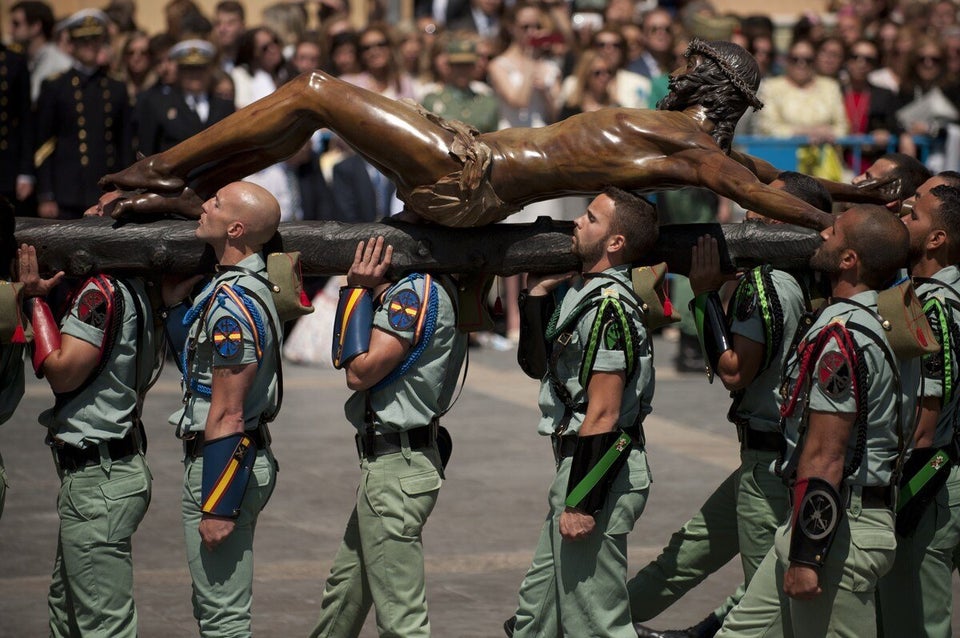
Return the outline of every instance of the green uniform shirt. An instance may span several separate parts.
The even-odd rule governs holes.
[[[0,344],[0,424],[4,423],[12,416],[24,393],[24,364],[23,357],[26,347],[22,344]]]
[[[437,277],[431,285],[437,296],[435,328],[433,335],[416,361],[401,375],[390,383],[354,393],[345,404],[345,416],[360,432],[366,429],[366,408],[368,399],[374,414],[374,424],[380,432],[400,432],[427,425],[448,408],[454,393],[466,352],[467,336],[458,330],[454,303]],[[424,322],[429,321],[430,301],[424,298],[425,278],[412,275],[398,282],[387,290],[374,314],[373,326],[409,343],[413,353],[422,341],[414,343],[418,323],[423,315]]]
[[[637,341],[634,352],[638,362],[632,376],[626,380],[621,406],[619,426],[626,427],[650,413],[655,380],[652,349],[642,317],[627,303],[621,301],[621,305],[636,329]],[[565,348],[554,342],[553,348],[562,348],[555,364],[555,373],[566,388],[576,406],[566,432],[577,433],[586,415],[587,392],[579,383],[584,346],[588,341],[597,313],[597,305],[584,312],[570,331],[570,339]],[[569,289],[560,306],[557,322],[560,326],[583,301],[606,295],[621,299],[628,299],[637,305],[632,288],[629,265],[607,269],[603,274],[613,277],[594,276],[586,279],[580,287]],[[622,336],[608,334],[606,325],[599,341],[599,350],[592,368],[594,372],[615,372],[628,370]],[[548,375],[541,385],[539,400],[541,415],[538,430],[542,435],[552,435],[564,416],[566,407],[555,392]]]
[[[899,449],[898,428],[910,419],[904,415],[912,414],[918,392],[918,378],[906,374],[900,384],[884,353],[872,338],[858,330],[850,329],[851,334],[866,364],[867,421],[865,451],[859,468],[846,481],[850,485],[879,486],[889,485]],[[812,364],[810,377],[801,381],[802,392],[796,410],[786,419],[787,461],[796,450],[801,422],[806,416],[803,409],[804,393],[808,394],[807,410],[832,413],[852,414],[857,412],[852,362],[832,339]],[[805,345],[813,343],[820,332],[831,323],[838,321],[848,326],[854,322],[864,326],[882,337],[885,348],[889,348],[880,325],[873,314],[843,300],[839,300],[824,308],[797,350],[802,351]],[[788,361],[785,387],[789,396],[796,385],[798,373],[798,357],[794,352]],[[875,312],[877,307],[877,291],[864,291],[850,298]],[[845,463],[849,463],[856,449],[858,424],[854,424],[848,444]]]
[[[451,85],[445,85],[440,91],[426,95],[423,100],[423,106],[432,112],[444,118],[463,122],[475,128],[481,133],[490,132],[497,130],[499,121],[499,104],[497,98],[493,95],[484,95],[469,88],[465,89],[460,89]]]
[[[280,326],[271,291],[259,280],[249,275],[234,271],[224,271],[212,280],[198,297],[196,304],[204,303],[213,291],[222,284],[227,284],[235,291],[251,291],[263,305],[251,296],[246,297],[257,310],[257,314],[251,313],[231,296],[220,291],[208,311],[196,308],[197,316],[187,315],[193,320],[188,333],[188,344],[196,339],[196,351],[185,373],[189,386],[186,390],[184,406],[170,417],[169,423],[181,425],[181,434],[204,431],[210,405],[209,392],[202,389],[212,386],[213,367],[259,365],[252,387],[245,397],[244,408],[245,430],[257,429],[262,414],[273,414],[277,401],[277,351],[281,347],[280,338],[273,333],[273,325]],[[267,277],[265,261],[258,252],[240,261],[237,265]],[[256,332],[261,334],[260,340],[255,337]]]
[[[748,420],[751,428],[761,431],[780,432],[780,380],[783,367],[790,352],[793,337],[805,308],[803,291],[795,278],[782,270],[770,270],[768,283],[757,285],[756,280],[762,268],[755,268],[742,276],[735,293],[732,311],[731,332],[770,348],[778,345],[778,352],[770,354],[764,351],[764,356],[770,359],[769,365],[759,373],[745,389],[736,413],[738,417]],[[767,331],[780,327],[780,344],[772,344],[767,342]],[[780,309],[779,314],[774,308],[778,305]],[[771,324],[765,329],[765,321]]]
[[[957,358],[960,354],[956,348],[960,334],[960,310],[952,304],[960,303],[953,291],[960,291],[960,270],[955,266],[947,266],[929,278],[940,281],[949,286],[952,290],[931,282],[920,282],[916,289],[919,299],[925,304],[930,297],[938,299],[945,315],[932,317],[928,314],[930,323],[942,346],[941,351],[924,357],[922,368],[924,380],[922,388],[923,397],[933,397],[941,399],[941,410],[934,437],[933,447],[942,447],[948,445],[955,435],[954,422],[957,417],[957,383],[960,378]],[[951,394],[946,403],[942,403],[945,396],[945,388]]]
[[[120,304],[115,303],[112,321],[120,322],[119,330],[102,371],[78,394],[64,401],[60,408],[50,408],[39,415],[39,422],[65,443],[82,448],[112,439],[123,438],[131,427],[137,399],[138,364],[141,387],[147,383],[156,362],[151,304],[140,279],[124,279],[124,284],[111,279],[120,299]],[[87,342],[99,349],[104,347],[107,297],[92,281],[88,281],[76,295],[69,311],[62,321],[61,333]],[[139,319],[131,290],[136,296],[147,317]]]

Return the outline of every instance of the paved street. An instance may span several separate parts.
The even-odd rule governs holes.
[[[453,434],[455,446],[446,482],[425,533],[430,614],[435,636],[440,638],[501,637],[500,623],[514,611],[518,586],[527,567],[546,509],[546,493],[554,467],[548,442],[535,433],[537,384],[520,373],[513,354],[473,349],[466,389],[444,422]],[[285,367],[284,412],[272,428],[280,471],[277,490],[260,520],[257,532],[254,613],[255,636],[270,638],[305,636],[313,625],[323,585],[353,503],[359,473],[351,430],[341,415],[348,394],[341,373],[289,365]],[[630,538],[630,568],[638,568],[654,557],[670,535],[738,463],[737,443],[724,417],[728,401],[721,385],[708,386],[702,376],[672,373],[672,345],[658,340],[658,381],[653,414],[645,423],[654,482],[646,510]],[[0,529],[0,638],[32,638],[46,635],[46,591],[56,545],[56,474],[35,415],[53,403],[45,383],[29,379],[27,393],[17,415],[0,430],[0,443],[11,485]],[[197,635],[190,607],[190,583],[185,564],[179,506],[181,480],[180,449],[165,419],[180,399],[177,378],[171,365],[147,399],[144,418],[150,438],[148,461],[154,476],[152,505],[133,542],[141,636],[147,638]],[[654,626],[686,626],[706,615],[740,580],[739,566],[736,560],[655,621]],[[362,636],[377,636],[371,613]]]

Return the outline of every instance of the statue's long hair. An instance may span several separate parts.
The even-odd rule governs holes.
[[[763,106],[756,96],[756,90],[760,81],[759,68],[751,55],[737,45],[723,41],[704,42],[700,40],[693,40],[685,55],[701,54],[704,62],[697,67],[695,73],[682,76],[682,82],[688,85],[681,94],[677,92],[671,78],[671,91],[656,106],[662,110],[683,110],[693,105],[702,105],[706,110],[707,116],[715,125],[712,135],[718,145],[726,153],[730,152],[735,128],[740,118],[749,106],[757,110]]]

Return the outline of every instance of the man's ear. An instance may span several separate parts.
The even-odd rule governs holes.
[[[238,220],[235,220],[228,225],[227,230],[227,237],[231,239],[237,239],[243,236],[245,232],[245,228],[242,222]]]
[[[625,237],[621,234],[615,234],[608,238],[607,243],[607,251],[611,253],[615,253],[623,250],[625,246]]]
[[[927,238],[926,244],[929,249],[934,250],[946,245],[947,241],[947,235],[945,231],[941,229],[931,231]]]
[[[858,254],[852,248],[847,248],[840,251],[839,264],[841,270],[847,270],[851,269],[860,263]]]

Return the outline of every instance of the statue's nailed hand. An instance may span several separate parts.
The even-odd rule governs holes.
[[[893,172],[886,176],[874,179],[865,180],[857,185],[858,190],[870,194],[876,195],[876,203],[883,204],[903,199],[903,179],[894,172]]]
[[[190,188],[184,188],[179,194],[170,196],[149,192],[128,195],[112,201],[109,208],[103,208],[109,215],[119,222],[146,222],[173,216],[189,219],[199,219],[203,202],[199,196]]]

